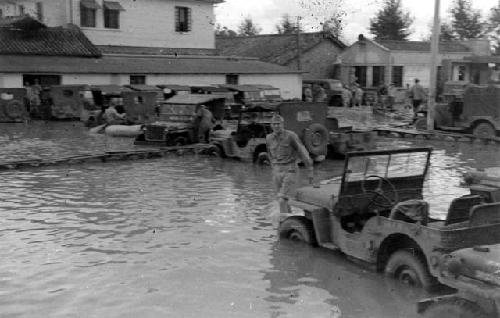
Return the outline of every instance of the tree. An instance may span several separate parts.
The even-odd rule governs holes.
[[[455,0],[452,8],[450,11],[452,20],[451,25],[452,33],[455,39],[460,40],[472,39],[477,38],[484,34],[483,27],[484,25],[481,21],[481,15],[479,10],[474,10],[471,5],[470,0]]]
[[[278,34],[292,34],[297,33],[297,30],[300,31],[300,26],[296,23],[293,22],[288,14],[284,14],[280,23],[276,25],[276,27]]]
[[[500,55],[500,1],[498,6],[491,9],[490,15],[488,19],[487,34],[492,46],[493,54]]]
[[[241,36],[250,36],[259,34],[261,30],[261,28],[252,21],[251,17],[247,17],[242,21],[238,27],[238,35]]]
[[[413,21],[408,12],[403,12],[401,4],[401,0],[385,0],[383,8],[379,10],[375,17],[370,20],[370,32],[375,35],[375,40],[400,40],[405,41],[411,33],[409,29]]]
[[[233,30],[232,30],[225,26],[223,26],[220,24],[216,24],[215,33],[216,36],[225,37],[232,37],[237,36],[237,33]]]
[[[455,39],[453,32],[452,27],[449,23],[442,23],[440,26],[440,40],[446,41],[450,41]]]
[[[344,23],[343,19],[346,15],[345,11],[336,11],[333,16],[326,20],[322,23],[323,28],[323,32],[332,34],[335,38],[340,38],[342,35],[344,24]]]

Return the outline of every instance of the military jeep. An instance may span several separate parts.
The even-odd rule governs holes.
[[[281,237],[306,242],[310,244],[341,251],[352,258],[371,264],[373,268],[407,284],[431,289],[438,284],[438,278],[442,276],[442,260],[444,255],[476,246],[496,244],[500,242],[500,205],[487,203],[485,197],[476,192],[453,199],[449,207],[444,220],[438,220],[431,217],[429,211],[429,203],[423,199],[423,186],[430,162],[432,148],[409,148],[403,149],[356,152],[351,152],[346,155],[343,174],[329,180],[325,180],[316,185],[299,188],[296,193],[289,201],[289,208],[280,212],[279,233]]]
[[[422,300],[418,304],[417,310],[426,317],[433,318],[476,317],[500,317],[500,243],[490,245],[477,245],[472,247],[456,250],[442,255],[439,261],[439,282],[453,288],[456,292]],[[466,186],[470,188],[471,193],[481,195],[487,203],[473,209],[475,219],[479,214],[485,216],[498,214],[500,198],[500,177],[484,172],[467,172],[464,176]]]
[[[180,146],[197,142],[197,129],[195,121],[196,112],[200,105],[206,105],[215,117],[221,119],[224,111],[224,96],[216,95],[207,95],[189,94],[187,95],[175,95],[160,105],[158,120],[154,122],[144,125],[143,133],[138,136],[133,144],[140,145]]]
[[[327,118],[327,105],[323,103],[301,102],[285,102],[281,103],[264,103],[240,109],[236,130],[217,130],[212,133],[210,139],[213,146],[213,153],[225,157],[235,158],[256,163],[264,163],[268,162],[267,150],[265,136],[272,132],[270,120],[273,113],[277,113],[284,117],[284,128],[295,132],[304,144],[313,159],[318,162],[325,159],[327,153],[329,138],[328,128],[337,123],[333,119]]]

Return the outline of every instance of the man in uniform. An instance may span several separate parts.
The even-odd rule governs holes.
[[[274,115],[271,120],[272,133],[266,136],[266,143],[269,157],[272,168],[273,181],[276,189],[281,212],[288,211],[288,199],[295,186],[297,181],[298,161],[300,159],[308,169],[309,184],[313,182],[313,163],[307,150],[298,137],[294,132],[284,129],[284,119],[279,115]]]

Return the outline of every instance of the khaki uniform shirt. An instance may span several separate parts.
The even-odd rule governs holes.
[[[294,132],[287,130],[283,130],[282,134],[271,133],[266,136],[266,142],[269,156],[272,166],[276,165],[295,164],[299,158],[302,159],[303,163],[308,166],[313,166],[307,150],[298,137]]]

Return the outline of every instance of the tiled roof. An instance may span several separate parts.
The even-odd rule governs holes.
[[[297,38],[297,34],[287,34],[283,35],[277,34],[271,34],[267,35],[246,36],[232,37],[216,37],[216,47],[220,55],[243,56],[255,57],[263,61],[284,65],[296,57]],[[300,44],[301,52],[305,52],[309,50],[324,41],[330,41],[341,49],[347,47],[343,42],[331,36],[321,32],[315,33],[300,33]]]
[[[5,27],[0,27],[0,55],[39,55],[62,56],[97,57],[102,54],[78,28],[48,27],[44,27],[36,29],[27,30]]]
[[[390,50],[395,51],[407,51],[430,52],[430,42],[420,41],[402,41],[384,40],[380,40],[375,42],[385,47]],[[439,52],[470,52],[470,49],[466,46],[460,43],[456,42],[441,42],[439,45]]]
[[[100,74],[232,74],[292,74],[298,72],[289,68],[248,58],[206,57],[201,58],[187,57],[142,57],[120,56],[104,56],[100,58],[92,58],[66,57],[60,56],[56,57],[40,56],[7,55],[0,57],[0,72],[57,73],[77,73]]]

